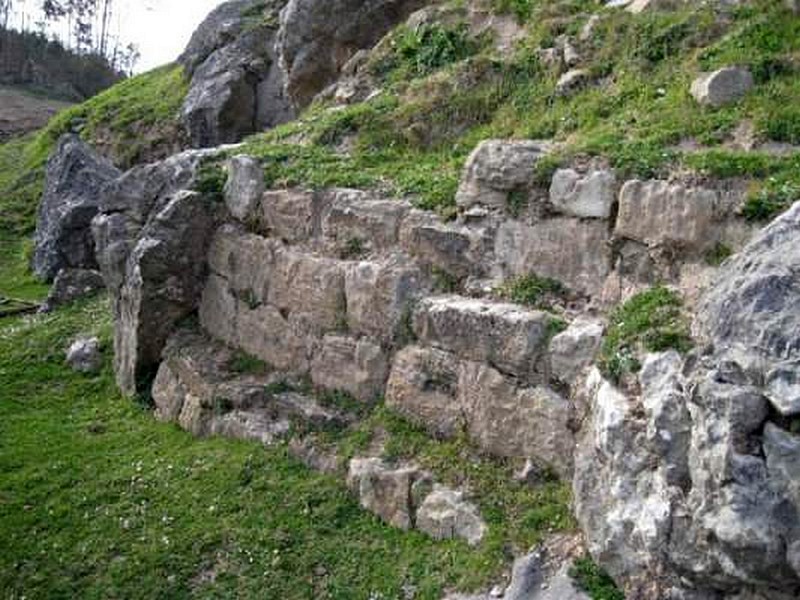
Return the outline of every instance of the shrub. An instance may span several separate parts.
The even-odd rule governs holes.
[[[548,309],[554,301],[565,298],[568,294],[567,288],[560,282],[554,279],[546,277],[541,277],[535,274],[531,274],[508,280],[499,290],[500,296],[512,302],[542,309]]]
[[[413,29],[407,29],[395,40],[394,51],[399,63],[399,69],[418,77],[427,75],[447,65],[463,60],[475,53],[477,45],[468,38],[467,27],[462,25],[456,28],[446,28],[439,24],[425,24]]]
[[[624,600],[625,596],[616,586],[614,582],[611,578],[605,571],[595,564],[589,556],[585,556],[576,560],[574,564],[569,570],[569,574],[575,581],[579,587],[590,595],[593,600]]]
[[[656,352],[672,349],[685,353],[691,346],[691,342],[688,325],[681,311],[682,302],[677,293],[663,286],[657,286],[635,295],[612,313],[607,334],[602,347],[599,365],[604,375],[617,383],[625,374],[638,372],[641,366],[637,357],[641,351]]]

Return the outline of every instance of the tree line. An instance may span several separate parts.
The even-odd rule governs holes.
[[[69,50],[81,56],[93,55],[104,59],[114,70],[131,74],[140,55],[135,45],[123,42],[118,27],[113,26],[119,3],[113,0],[0,0],[0,29],[7,32],[12,29],[56,41]]]

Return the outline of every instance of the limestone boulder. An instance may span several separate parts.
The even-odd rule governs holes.
[[[589,70],[577,68],[579,69],[572,69],[563,74],[556,83],[555,92],[556,96],[569,96],[574,94],[587,86],[591,80],[591,76]]]
[[[571,169],[560,169],[555,172],[552,180],[550,190],[550,202],[555,209],[564,215],[585,218],[609,219],[616,200],[616,177],[612,171],[592,171],[584,176]]]
[[[535,174],[535,167],[540,158],[548,152],[548,144],[540,142],[527,140],[487,140],[478,145],[467,160],[456,198],[458,206],[464,210],[476,205],[502,209],[507,207],[509,194],[514,191],[524,191],[532,186]]]
[[[404,530],[412,529],[415,525],[416,513],[423,494],[432,486],[430,476],[414,466],[392,467],[379,458],[355,458],[350,461],[347,479],[348,486],[358,497],[363,508],[377,515],[387,523]]]
[[[737,67],[726,67],[710,73],[703,74],[692,83],[691,94],[700,104],[717,107],[733,103],[743,98],[754,86],[754,79],[750,71],[745,68]]]
[[[68,134],[60,139],[47,164],[44,191],[38,211],[32,267],[35,274],[44,281],[52,281],[61,269],[96,269],[97,265],[91,227],[92,219],[98,214],[103,188],[121,174],[110,162],[98,155],[76,135]]]
[[[100,198],[99,213],[92,222],[92,231],[95,242],[98,263],[113,300],[117,296],[125,278],[127,260],[142,230],[152,215],[158,214],[178,191],[193,188],[201,162],[215,155],[217,151],[188,151],[170,157],[160,162],[134,167],[107,185]]]
[[[200,193],[185,191],[175,194],[160,211],[152,217],[142,230],[125,264],[123,282],[114,298],[115,329],[114,336],[116,381],[124,393],[131,395],[143,389],[157,369],[164,346],[176,323],[193,312],[199,304],[206,274],[206,253],[218,215],[218,208]]]
[[[546,378],[546,366],[542,364],[550,337],[551,316],[539,311],[529,310],[517,305],[457,296],[440,296],[426,298],[419,303],[414,312],[413,326],[417,339],[422,343],[434,346],[453,353],[463,359],[487,363],[502,371],[518,377],[534,381]]]
[[[66,362],[73,370],[84,373],[96,373],[102,368],[102,357],[100,343],[99,339],[95,337],[89,338],[83,337],[74,341],[67,350],[66,357]]]
[[[87,269],[61,269],[56,277],[41,312],[48,312],[58,307],[72,303],[79,299],[94,295],[105,289],[105,285],[101,273],[95,270]]]
[[[463,539],[470,545],[475,546],[481,542],[488,530],[475,505],[465,499],[463,492],[451,489],[437,484],[431,493],[425,497],[417,513],[417,528],[437,540],[458,539]]]

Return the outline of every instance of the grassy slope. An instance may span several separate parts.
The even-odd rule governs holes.
[[[757,0],[752,8],[735,10],[728,21],[720,20],[711,9],[695,6],[676,12],[633,16],[621,10],[603,10],[592,0],[498,0],[497,4],[530,23],[528,38],[511,62],[497,63],[485,45],[466,49],[472,56],[463,60],[463,52],[447,52],[456,38],[420,34],[415,44],[408,44],[409,32],[398,31],[389,54],[371,65],[387,92],[369,102],[329,113],[317,106],[303,120],[249,140],[249,151],[265,158],[269,181],[318,187],[330,184],[386,188],[392,192],[418,194],[420,205],[451,212],[459,173],[467,154],[480,140],[495,137],[517,137],[557,140],[563,149],[547,166],[551,169],[578,156],[601,156],[626,176],[654,177],[680,170],[715,177],[743,176],[753,178],[752,218],[765,218],[800,194],[800,156],[781,157],[724,150],[723,145],[740,122],[749,120],[762,140],[800,144],[800,111],[795,100],[800,94],[800,19],[790,17],[779,0]],[[582,44],[583,65],[601,85],[592,86],[565,99],[554,94],[558,74],[539,62],[533,49],[550,46],[561,33],[576,35],[594,11],[603,15],[591,41]],[[691,82],[699,72],[732,64],[749,65],[757,78],[757,87],[743,102],[720,109],[700,108],[688,93]],[[682,154],[674,146],[689,138],[707,147],[699,153]],[[353,151],[342,155],[336,145],[348,137]],[[300,136],[304,145],[289,143]],[[431,68],[418,68],[424,60]]]
[[[437,543],[420,534],[396,531],[359,509],[338,479],[313,474],[289,458],[281,448],[266,450],[257,444],[222,440],[197,440],[173,426],[156,423],[150,413],[117,395],[108,359],[100,376],[73,374],[63,363],[63,350],[78,333],[99,334],[110,355],[110,324],[105,302],[97,300],[47,316],[0,322],[0,589],[5,597],[54,598],[159,598],[206,597],[346,599],[402,597],[403,589],[413,587],[417,598],[438,599],[444,585],[473,586],[484,583],[503,566],[508,540],[499,534],[513,507],[516,543],[532,544],[543,531],[569,526],[563,488],[549,483],[533,494],[518,486],[516,493],[500,481],[504,472],[485,461],[459,463],[459,444],[438,445],[380,410],[370,422],[390,428],[392,453],[403,454],[414,448],[432,466],[446,466],[447,476],[497,484],[482,506],[493,527],[489,541],[475,551],[458,542]],[[207,579],[212,569],[218,573],[214,582]],[[351,437],[351,450],[360,444]]]

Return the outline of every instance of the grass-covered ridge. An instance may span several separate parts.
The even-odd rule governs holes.
[[[800,119],[796,99],[800,94],[800,19],[791,16],[780,0],[759,0],[721,15],[713,7],[691,3],[679,10],[633,15],[590,0],[496,0],[495,10],[513,14],[527,27],[527,36],[511,57],[499,57],[483,38],[461,43],[458,24],[413,32],[400,28],[374,58],[372,67],[383,93],[365,103],[329,110],[316,105],[299,121],[251,139],[247,150],[265,159],[268,183],[311,186],[340,185],[383,188],[393,193],[417,195],[421,206],[451,211],[458,175],[469,151],[482,139],[511,137],[556,140],[561,150],[553,162],[568,163],[583,156],[602,156],[624,176],[660,177],[676,171],[708,177],[745,177],[753,180],[752,204],[744,214],[754,220],[769,218],[800,190],[800,160],[796,151],[787,156],[739,151],[728,145],[740,124],[750,124],[757,141],[800,144]],[[750,67],[756,77],[757,87],[741,102],[718,109],[699,106],[689,93],[691,83],[701,72],[733,64]],[[551,47],[563,33],[570,36],[583,59],[579,65],[590,73],[592,84],[565,98],[554,93],[559,73],[540,60],[537,49]],[[590,37],[581,40],[579,33],[593,15],[600,15]],[[681,149],[689,142],[696,150]]]

